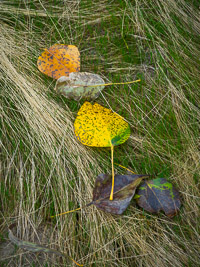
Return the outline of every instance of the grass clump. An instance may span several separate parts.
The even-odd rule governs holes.
[[[1,204],[0,230],[5,243],[7,226],[14,223],[19,237],[47,245],[63,252],[86,266],[170,266],[173,261],[173,266],[196,266],[199,262],[199,182],[200,160],[199,145],[199,95],[200,24],[198,18],[197,0],[191,4],[186,0],[148,1],[103,1],[51,1],[39,0],[26,2],[19,0],[0,2],[0,46],[1,122]],[[163,215],[151,215],[131,205],[122,217],[117,217],[102,213],[93,207],[50,220],[51,215],[83,206],[91,200],[93,187],[96,176],[101,172],[110,173],[110,151],[83,147],[74,136],[73,123],[77,111],[82,103],[67,100],[53,92],[54,81],[46,77],[37,70],[36,61],[43,48],[48,47],[55,43],[75,44],[79,48],[81,55],[81,70],[99,74],[108,82],[127,82],[141,77],[142,83],[107,87],[97,102],[110,108],[127,119],[132,129],[132,133],[128,142],[120,147],[116,147],[117,163],[132,169],[135,173],[147,173],[153,176],[169,178],[181,191],[183,205],[179,214],[171,221]],[[32,263],[49,266],[65,266],[74,264],[66,259],[36,255],[18,250],[13,254],[2,254],[2,263],[17,266]],[[124,172],[117,166],[118,172]]]

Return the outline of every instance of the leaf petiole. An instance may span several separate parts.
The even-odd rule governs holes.
[[[114,147],[111,143],[111,155],[112,169],[112,185],[110,197],[111,202],[113,199],[114,185],[114,164],[113,160],[114,162],[113,157],[114,151]]]
[[[136,83],[141,81],[141,79],[138,79],[138,80],[126,82],[118,83],[111,83],[103,84],[89,85],[85,85],[85,86],[90,87],[106,86],[113,85],[120,85],[127,84]],[[84,87],[84,85],[79,85],[83,87]]]
[[[63,213],[57,214],[53,216],[49,216],[52,218],[66,214],[73,212],[74,212],[81,209],[82,208],[76,208],[78,209],[71,210]]]
[[[115,165],[121,166],[120,167],[125,169],[134,174],[136,174],[136,173],[125,167],[119,164],[115,163]]]

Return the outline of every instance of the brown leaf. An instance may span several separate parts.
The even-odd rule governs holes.
[[[111,202],[109,199],[112,182],[112,176],[108,174],[100,174],[97,178],[96,180],[95,187],[93,191],[93,201],[89,204],[93,204],[98,208],[106,212],[114,214],[122,214],[126,209],[130,203],[131,200],[135,193],[135,191],[136,187],[140,184],[141,180],[149,176],[147,175],[115,175],[115,180],[113,200]]]
[[[138,189],[137,193],[134,198],[136,199],[139,206],[143,208],[147,211],[153,213],[157,213],[162,210],[168,217],[172,217],[177,214],[178,211],[181,205],[179,194],[178,192],[170,182],[164,178],[156,178],[158,179],[148,180],[143,182]]]

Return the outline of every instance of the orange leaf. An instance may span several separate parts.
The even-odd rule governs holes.
[[[80,54],[77,47],[73,45],[58,44],[54,44],[54,45],[44,51],[41,56],[40,55],[37,62],[38,68],[42,73],[43,73],[55,79],[57,79],[61,77],[62,76],[67,76],[72,72],[79,72],[80,70]]]

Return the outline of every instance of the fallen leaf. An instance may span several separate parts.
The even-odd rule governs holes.
[[[19,247],[27,250],[33,252],[41,252],[54,253],[60,256],[65,256],[65,255],[58,251],[51,249],[48,248],[44,246],[42,246],[38,244],[26,241],[21,240],[14,236],[11,230],[9,228],[9,238],[11,242]]]
[[[142,183],[138,189],[137,193],[134,198],[135,198],[139,206],[149,212],[153,213],[157,213],[162,210],[168,217],[172,217],[177,214],[178,211],[181,205],[179,194],[178,192],[170,182],[164,178],[158,178],[151,180],[147,180]]]
[[[44,51],[39,57],[37,62],[38,68],[41,72],[55,79],[57,79],[61,77],[62,76],[67,76],[72,72],[79,72],[80,70],[80,54],[77,47],[73,45],[58,44],[54,44],[54,45]]]
[[[81,107],[77,115],[75,122],[74,121],[75,134],[78,140],[83,144],[88,146],[101,147],[111,147],[111,145],[115,146],[123,143],[129,138],[130,134],[130,128],[127,122],[118,114],[113,112],[109,109],[102,106],[97,103],[93,105],[89,102],[85,102]]]
[[[102,90],[106,87],[102,84],[105,84],[104,80],[99,76],[100,75],[84,72],[73,72],[69,74],[69,77],[63,76],[58,79],[56,83],[55,90],[59,93],[70,99],[73,99],[78,101],[81,99],[89,100],[93,100],[97,98]]]
[[[106,212],[113,214],[117,214],[119,215],[123,213],[126,209],[130,203],[131,200],[135,193],[136,187],[140,184],[141,180],[149,176],[147,175],[115,175],[114,196],[113,194],[114,198],[111,202],[109,198],[112,182],[112,176],[108,174],[100,174],[97,178],[95,184],[95,186],[93,192],[93,200],[89,205],[93,204],[98,208]]]
[[[23,249],[33,252],[38,252],[53,253],[59,256],[68,257],[68,256],[56,250],[48,248],[44,246],[42,246],[38,244],[26,241],[21,240],[14,236],[11,230],[9,228],[9,234],[8,236],[11,242],[15,245]],[[78,263],[70,257],[70,258],[75,264],[79,266],[84,266]]]
[[[113,160],[114,146],[124,143],[128,139],[130,135],[130,128],[128,124],[122,117],[108,109],[96,103],[93,106],[90,102],[85,102],[81,107],[77,115],[75,122],[74,121],[75,134],[78,140],[83,144],[88,146],[101,147],[111,147],[112,176],[112,187],[110,195],[110,200],[113,200],[114,180],[114,167]]]

